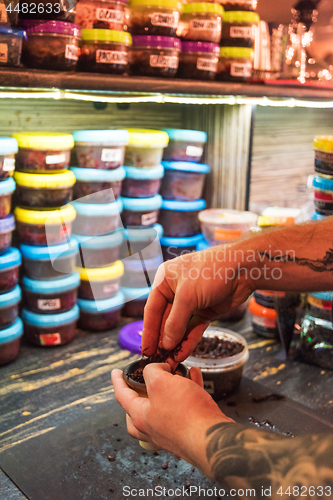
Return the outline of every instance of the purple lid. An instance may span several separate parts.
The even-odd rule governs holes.
[[[79,26],[68,22],[60,21],[31,20],[22,20],[20,23],[21,27],[25,29],[29,33],[52,33],[63,34],[77,37],[81,37],[81,30]]]
[[[0,233],[4,233],[6,232],[13,231],[15,228],[15,220],[13,215],[11,214],[8,215],[8,216],[3,219],[0,219]]]
[[[141,354],[141,334],[143,327],[143,321],[135,321],[137,322],[130,323],[125,326],[120,330],[119,334],[119,338],[118,338],[120,346],[124,349],[128,350],[136,354]]]
[[[181,42],[181,48],[182,52],[201,52],[212,53],[218,56],[220,55],[220,47],[218,44],[207,42],[187,41],[185,42]]]
[[[181,50],[181,43],[179,39],[174,37],[142,35],[141,35],[139,36],[132,36],[132,47],[157,48],[171,48]]]

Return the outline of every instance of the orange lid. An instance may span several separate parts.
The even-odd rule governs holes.
[[[257,303],[254,297],[252,297],[249,303],[249,312],[257,316],[273,320],[277,320],[277,314],[275,310],[275,309],[265,307]]]

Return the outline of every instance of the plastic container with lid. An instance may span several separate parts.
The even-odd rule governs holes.
[[[179,39],[174,37],[143,35],[135,35],[133,38],[133,43],[131,51],[131,57],[130,68],[132,74],[142,76],[173,77],[176,75],[179,64],[179,55],[181,47],[181,43]]]
[[[157,222],[160,208],[162,204],[162,198],[158,193],[154,196],[149,198],[121,198],[123,204],[122,221],[124,227],[153,226]]]
[[[161,164],[163,149],[168,145],[169,139],[167,132],[145,129],[128,129],[129,135],[129,142],[125,152],[125,165],[131,167],[135,167],[139,168],[144,167],[148,168],[155,167]]]
[[[257,334],[266,338],[273,339],[278,339],[279,335],[277,323],[277,314],[275,310],[276,309],[265,307],[257,303],[254,297],[251,297],[249,304],[249,309],[253,331]]]
[[[333,292],[313,292],[308,294],[307,299],[308,309],[308,313],[313,316],[319,318],[323,319],[327,321],[333,321]]]
[[[317,213],[319,212],[314,211],[311,216],[311,220],[313,220],[317,221],[325,219],[327,216],[328,215],[324,215]]]
[[[76,5],[75,24],[85,29],[99,29],[123,31],[126,20],[126,12],[127,0],[79,0]]]
[[[17,284],[14,289],[9,292],[0,295],[0,330],[7,327],[15,322],[19,314],[19,304],[21,300],[21,289]]]
[[[258,304],[262,306],[274,309],[275,307],[275,303],[277,298],[282,298],[286,296],[286,292],[281,291],[261,290],[256,290],[254,293],[254,297],[257,303]]]
[[[248,231],[256,225],[258,217],[255,213],[244,211],[240,211],[225,209],[207,209],[199,214],[199,218],[202,232],[205,238],[209,243],[211,245],[217,245],[231,242],[240,237],[243,233]]]
[[[23,39],[26,35],[24,30],[7,27],[0,26],[0,66],[19,66],[21,60],[22,44]]]
[[[129,59],[128,49],[132,44],[132,38],[130,34],[126,32],[120,31],[100,29],[82,29],[82,36],[81,49],[78,67],[81,71],[115,74],[122,75],[128,71]]]
[[[18,145],[16,139],[9,137],[0,137],[0,181],[9,177],[12,176],[15,168],[15,155],[18,150]]]
[[[203,240],[202,234],[198,234],[194,236],[184,237],[161,237],[161,243],[164,262],[165,261],[172,259],[185,254],[197,251],[197,246]]]
[[[129,137],[128,131],[124,130],[82,130],[72,132],[75,143],[75,150],[79,168],[112,170],[122,166],[124,162],[124,155],[125,147],[128,143]],[[95,172],[93,174],[99,174]]]
[[[167,129],[162,129],[168,134],[169,142],[163,153],[163,161],[181,161],[199,163],[203,154],[205,144],[207,140],[207,134],[202,131],[182,129]]]
[[[146,198],[155,196],[159,191],[161,183],[161,180],[164,174],[164,169],[162,165],[156,166],[158,167],[147,168],[125,167],[126,175],[122,185],[122,196],[130,198]]]
[[[72,237],[77,241],[80,250],[76,262],[78,267],[84,267],[88,268],[108,266],[118,260],[120,252],[120,248],[124,239],[123,231],[119,230],[113,233],[101,236],[89,237],[91,236],[82,236],[73,234]]]
[[[69,165],[70,159],[70,151],[74,145],[73,135],[67,134],[40,132],[20,132],[12,135],[18,141],[19,150],[16,156],[16,170],[20,171],[33,172],[37,171],[39,173],[43,171],[47,172],[66,169]]]
[[[209,166],[204,164],[180,161],[163,162],[165,172],[160,191],[161,196],[166,199],[170,200],[191,201],[200,199],[202,196],[206,174],[209,172]]]
[[[0,183],[0,219],[3,219],[7,217],[10,213],[11,209],[12,195],[15,190],[16,186],[14,181],[12,178],[8,178]]]
[[[182,12],[177,33],[178,36],[185,40],[209,42],[219,44],[221,37],[222,21],[224,10],[220,5],[213,3],[194,3],[183,4]]]
[[[126,174],[123,166],[113,170],[107,170],[71,167],[71,170],[75,176],[76,182],[73,190],[74,198],[82,203],[99,203],[103,204],[112,202],[120,196],[122,187],[122,182]]]
[[[216,78],[217,80],[224,81],[244,82],[251,78],[252,74],[254,53],[253,49],[241,47],[220,47],[220,56]]]
[[[254,47],[255,33],[256,27],[258,26],[260,19],[257,13],[246,11],[230,11],[224,13],[222,31],[222,35],[220,45],[227,47],[243,47],[252,48]]]
[[[122,286],[132,288],[143,288],[147,286],[151,286],[154,280],[158,267],[162,264],[163,260],[161,255],[158,255],[153,258],[141,260],[131,257],[123,260],[124,270],[124,274],[121,282]]]
[[[32,343],[41,346],[49,347],[67,344],[73,340],[75,336],[76,323],[79,317],[79,308],[77,304],[73,308],[66,312],[53,314],[38,314],[25,309],[22,310],[22,318],[24,325],[24,329],[25,337]]]
[[[115,202],[99,204],[81,203],[77,201],[72,203],[76,211],[76,218],[73,224],[73,233],[84,236],[96,236],[105,235],[114,231],[118,228],[120,220],[120,214],[122,211],[122,203],[119,197]]]
[[[7,364],[14,360],[18,356],[20,345],[21,338],[23,334],[23,324],[21,319],[17,317],[16,321],[5,329],[0,331],[0,366]]]
[[[333,136],[316,136],[314,139],[315,163],[315,171],[320,174],[329,175],[333,176]],[[0,143],[0,149],[1,147],[1,141]]]
[[[316,175],[313,180],[314,194],[314,200],[315,208],[318,213],[322,215],[333,215],[333,178],[328,176],[322,176]]]
[[[146,303],[151,289],[151,286],[140,288],[136,288],[122,287],[121,290],[124,295],[125,301],[122,312],[122,316],[127,317],[143,317],[144,309]]]
[[[70,237],[72,228],[72,223],[76,216],[76,212],[70,204],[64,207],[56,210],[50,210],[42,211],[32,210],[16,207],[14,212],[18,232],[21,243],[29,245],[40,246],[46,246],[59,245],[68,241]]]
[[[12,232],[14,231],[15,227],[15,220],[13,215],[9,214],[8,216],[2,219],[0,219],[0,255],[2,255],[8,250],[11,245],[12,239]]]
[[[228,329],[214,327],[208,327],[203,336],[203,341],[208,344],[208,339],[215,339],[210,341],[216,350],[208,354],[203,354],[204,357],[190,355],[183,363],[189,368],[194,367],[198,367],[202,372],[205,390],[216,400],[222,399],[221,398],[236,391],[241,382],[244,365],[248,361],[249,355],[246,339],[241,335]],[[216,343],[215,336],[222,342],[225,350],[224,357],[220,357],[220,349]],[[241,351],[236,353],[234,347],[239,344],[243,347]],[[230,355],[227,355],[229,350]]]
[[[177,237],[182,237],[193,236],[200,232],[198,213],[206,207],[206,203],[205,200],[201,199],[194,201],[182,201],[168,200],[164,199],[162,205],[159,216],[159,223],[164,227],[164,236]]]
[[[19,281],[19,268],[21,265],[22,260],[20,251],[18,249],[11,247],[4,255],[0,256],[0,294],[6,293],[15,288]]]
[[[252,12],[256,10],[257,6],[257,0],[219,0],[219,2],[223,7],[225,11],[250,11]]]
[[[183,41],[181,45],[181,52],[179,58],[179,66],[177,76],[183,78],[206,80],[214,80],[217,72],[220,52],[220,45],[208,42],[192,41]]]
[[[119,260],[109,266],[94,268],[77,268],[81,279],[81,283],[79,289],[79,296],[81,299],[92,300],[104,300],[113,297],[118,293],[121,279],[124,273],[124,267],[122,262]]]
[[[22,57],[23,64],[30,68],[66,71],[76,69],[80,51],[79,47],[81,38],[81,32],[80,27],[69,22],[50,20],[52,21],[29,20],[25,20],[23,25],[26,31],[27,37],[23,44]]]
[[[89,300],[79,299],[78,303],[80,310],[80,316],[79,325],[83,330],[96,331],[103,331],[110,330],[116,327],[121,317],[121,310],[124,304],[124,297],[123,292],[119,291],[114,297],[103,300]]]
[[[180,0],[130,0],[130,32],[134,35],[148,35],[171,36],[176,36],[180,14],[182,7]]]
[[[78,293],[78,289],[80,282],[79,272],[75,272],[68,276],[59,279],[42,281],[38,280],[34,280],[24,276],[22,280],[22,286],[24,293],[25,304],[32,312],[43,314],[52,314],[65,312],[73,308],[77,301]]]
[[[125,258],[130,255],[138,259],[144,258],[147,259],[154,258],[156,255],[161,254],[161,250],[160,239],[163,235],[163,227],[159,224],[155,224],[151,227],[137,227],[124,230],[124,235],[125,237],[124,242],[121,248],[121,258]]]
[[[70,238],[70,240],[64,244],[48,246],[36,246],[23,244],[19,246],[22,254],[24,271],[25,275],[34,280],[52,280],[61,278],[74,272],[75,268],[76,260],[79,250],[77,242],[74,238]]]
[[[332,320],[328,321],[317,317],[310,313],[307,313],[303,319],[300,338],[300,354],[303,360],[309,363],[314,364],[323,368],[333,370],[333,331]]]

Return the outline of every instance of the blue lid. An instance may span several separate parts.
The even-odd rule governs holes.
[[[202,240],[198,242],[197,247],[197,251],[200,251],[205,250],[209,248],[211,248],[211,247],[207,241],[203,238],[202,239]]]
[[[323,178],[317,175],[316,175],[313,180],[313,187],[318,189],[327,190],[333,190],[333,179]]]
[[[319,299],[330,302],[333,302],[333,292],[329,291],[327,292],[312,292],[308,294]]]
[[[150,292],[151,288],[151,287],[147,286],[149,287],[138,288],[122,287],[121,290],[123,293],[125,297],[125,301],[129,302],[127,301],[138,299],[142,299],[147,298]]]
[[[13,247],[10,247],[6,253],[0,256],[0,271],[5,271],[13,267],[15,267],[20,266],[22,261],[21,254],[19,250]]]
[[[124,234],[120,229],[112,233],[100,236],[87,236],[72,234],[72,238],[76,240],[81,247],[86,248],[94,249],[107,248],[118,246],[122,243],[124,239]]]
[[[18,144],[16,139],[15,138],[7,137],[0,136],[0,156],[8,154],[14,154],[18,152]]]
[[[115,215],[122,212],[123,205],[121,199],[118,198],[115,202],[108,203],[102,204],[95,204],[75,202],[71,202],[76,211],[78,215],[93,216],[106,216]]]
[[[119,343],[122,348],[130,351],[136,354],[141,354],[141,344],[142,338],[141,333],[143,329],[143,321],[136,321],[126,325],[120,330],[118,339]]]
[[[140,241],[145,241],[150,242],[156,239],[156,236],[159,240],[163,235],[163,228],[160,224],[156,223],[152,227],[146,228],[140,228],[142,227],[126,229],[125,231],[126,239],[131,242]]]
[[[16,29],[5,27],[0,27],[0,34],[7,34],[13,36],[18,36],[22,37],[26,35],[26,33],[25,31],[20,29]]]
[[[162,202],[162,198],[158,193],[154,196],[149,198],[129,198],[121,197],[123,204],[123,208],[127,210],[138,211],[143,211],[156,210],[161,208]]]
[[[318,213],[318,212],[314,211],[311,217],[311,220],[322,220],[326,218],[327,216],[328,215],[323,215]]]
[[[148,271],[152,270],[156,270],[163,262],[162,256],[159,254],[152,258],[148,259],[144,259],[143,262],[139,259],[135,259],[131,257],[124,259],[122,261],[124,265],[125,273],[130,271],[135,272],[140,272],[144,273],[144,267]]]
[[[167,128],[161,130],[166,131],[168,135],[170,140],[174,140],[194,142],[198,142],[205,143],[207,140],[207,136],[206,132],[193,130],[181,129],[177,129]]]
[[[184,247],[197,246],[197,244],[201,242],[203,238],[202,234],[198,234],[193,236],[187,237],[162,237],[160,241],[161,245],[164,246]]]
[[[78,299],[78,303],[80,310],[87,312],[94,313],[109,311],[113,309],[117,309],[123,306],[125,301],[124,295],[121,290],[113,297],[108,299],[102,300],[90,300]]]
[[[189,162],[177,161],[163,161],[162,164],[166,170],[173,170],[189,172],[198,173],[205,173],[205,174],[209,172],[210,168],[209,166],[205,164]]]
[[[206,204],[205,200],[201,199],[193,201],[185,201],[169,200],[163,199],[162,208],[161,206],[162,209],[178,211],[190,211],[201,210],[205,209],[206,205]]]
[[[22,282],[23,289],[24,289],[30,292],[41,294],[47,294],[60,293],[68,291],[78,287],[80,284],[80,276],[78,272],[74,271],[73,273],[65,277],[59,279],[44,281],[35,280],[31,279],[26,276],[23,277]]]
[[[52,327],[58,327],[76,321],[79,317],[79,308],[77,304],[69,311],[63,313],[53,314],[40,314],[32,312],[24,308],[21,315],[24,322],[30,324],[34,326],[47,328]]]
[[[126,130],[82,130],[78,131],[74,131],[72,134],[75,142],[101,143],[111,143],[115,145],[124,145],[128,144],[129,138],[129,132]]]
[[[128,178],[136,180],[148,180],[159,179],[163,177],[164,173],[164,169],[162,165],[158,165],[158,166],[150,168],[144,168],[128,167],[126,166],[124,167],[126,172],[126,178]]]
[[[17,284],[14,289],[7,293],[0,295],[0,308],[4,308],[9,307],[18,303],[21,301],[21,290],[20,288]]]
[[[54,260],[58,258],[64,258],[78,253],[79,249],[77,241],[72,237],[68,242],[60,245],[48,246],[33,246],[24,244],[20,245],[20,250],[23,257],[32,260]]]
[[[71,167],[70,169],[74,174],[77,181],[94,182],[113,182],[120,181],[124,179],[126,174],[125,169],[121,167],[112,170],[98,169],[82,168],[76,167]]]
[[[0,331],[0,345],[14,340],[22,336],[23,334],[23,324],[21,319],[17,318],[14,323],[7,328],[4,329]]]
[[[11,231],[13,231],[15,228],[15,219],[13,215],[11,214],[8,215],[8,216],[2,219],[0,219],[0,233],[5,233]]]
[[[10,194],[14,192],[16,188],[16,184],[14,180],[10,177],[9,178],[5,180],[0,182],[0,196],[2,196]]]

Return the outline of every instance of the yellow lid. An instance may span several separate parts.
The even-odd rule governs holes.
[[[66,150],[74,148],[74,140],[71,134],[52,133],[46,132],[47,133],[39,132],[22,132],[13,134],[13,137],[17,140],[19,148],[23,148],[41,150]]]
[[[314,139],[314,148],[321,151],[329,153],[333,153],[333,136],[316,136]]]
[[[127,129],[129,133],[129,141],[128,146],[152,148],[159,147],[163,148],[167,146],[169,141],[169,137],[167,133],[163,131],[154,130],[146,129],[135,129],[129,128],[131,129]]]
[[[98,268],[76,268],[80,275],[81,280],[88,281],[102,281],[115,279],[123,276],[124,272],[124,267],[122,261],[119,260],[110,266]]]
[[[17,221],[29,224],[43,224],[47,223],[54,224],[60,224],[68,222],[74,220],[76,216],[76,212],[72,205],[69,204],[62,208],[54,210],[37,211],[33,210],[24,209],[20,207],[15,207],[14,214]]]
[[[193,3],[183,4],[182,9],[183,13],[209,13],[216,14],[220,16],[222,16],[224,12],[224,10],[222,6],[218,4],[209,2],[197,2]]]
[[[73,172],[68,170],[61,171],[63,172],[52,174],[38,174],[28,173],[14,172],[14,180],[18,185],[27,187],[44,189],[47,188],[57,188],[70,187],[74,185],[76,181],[76,178]]]
[[[286,216],[266,216],[262,215],[258,217],[258,219],[257,223],[259,227],[264,227],[276,225],[290,225],[295,224],[295,220],[294,217]]]

